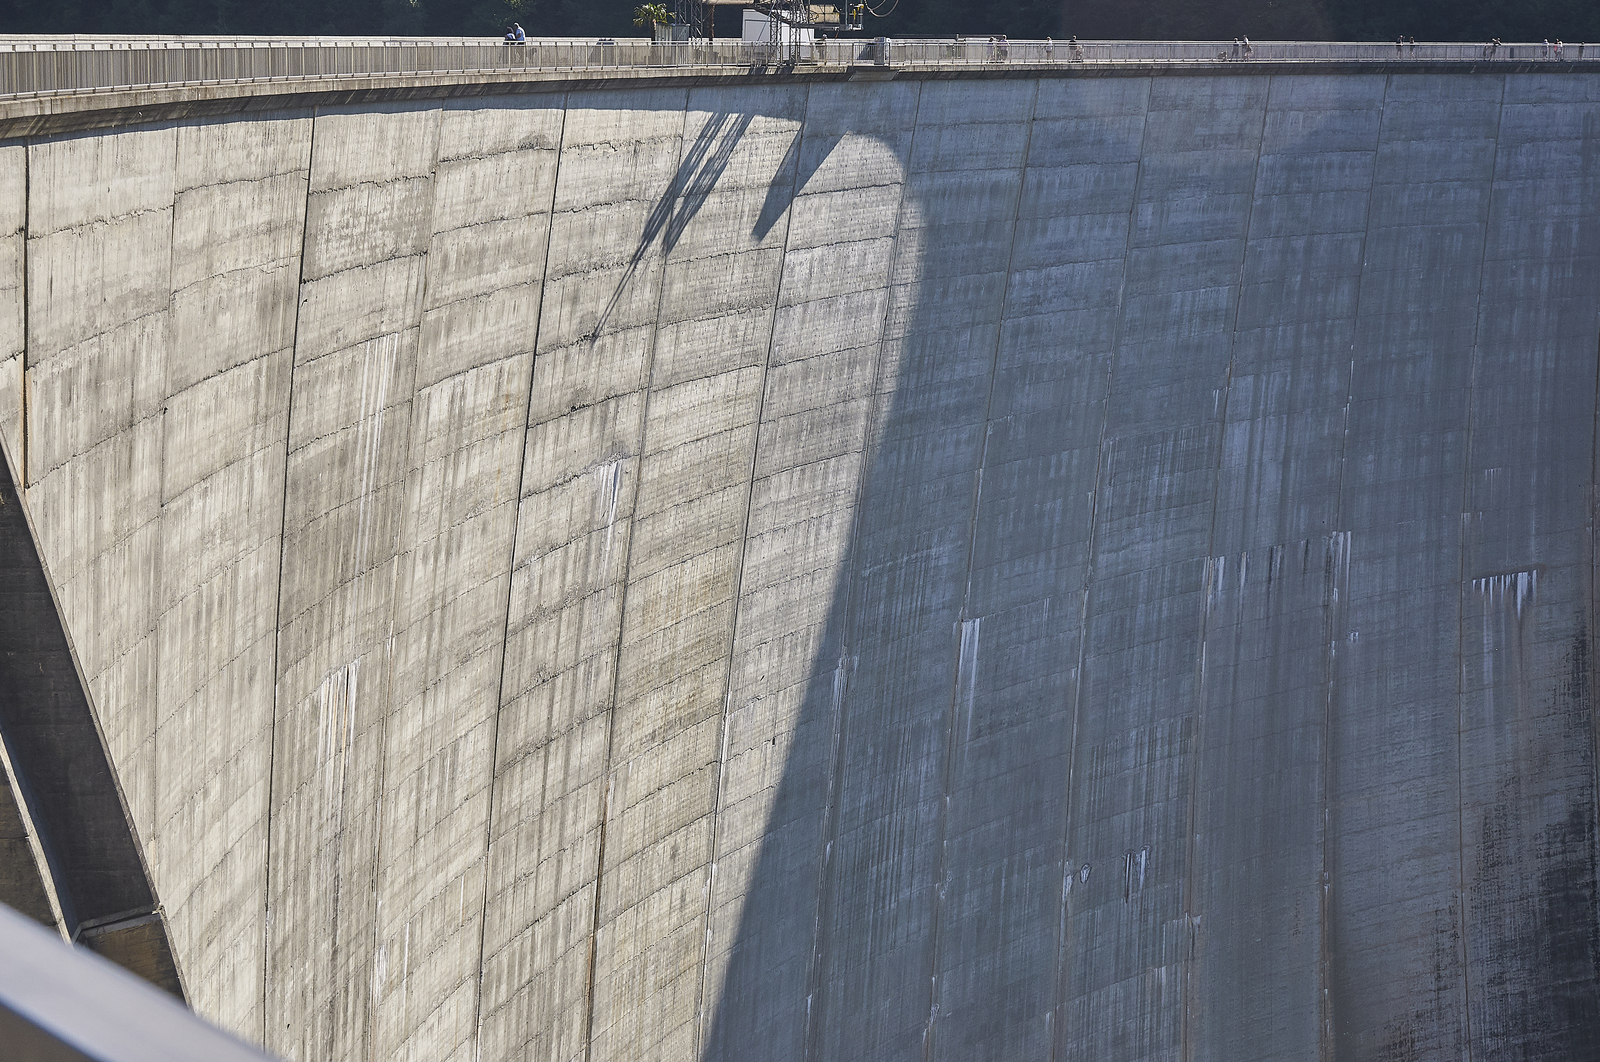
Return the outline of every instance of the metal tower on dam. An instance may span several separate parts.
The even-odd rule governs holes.
[[[1600,277],[1600,57],[1533,46],[823,40],[764,41],[173,40],[31,39],[0,44],[0,899],[178,993],[197,1013],[287,1059],[795,1060],[1590,1060],[1600,1037],[1594,628]]]

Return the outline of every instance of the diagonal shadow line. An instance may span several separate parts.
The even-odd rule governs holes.
[[[738,143],[753,121],[753,113],[717,112],[702,129],[690,150],[686,152],[671,182],[647,219],[637,245],[615,289],[591,330],[583,339],[592,342],[599,336],[658,237],[662,237],[662,254],[670,254],[694,217],[698,214],[727,166]]]
[[[752,114],[719,115],[714,128],[708,133],[704,133],[695,146],[698,150],[704,142],[714,141],[716,146],[686,179],[679,193],[684,203],[676,210],[670,212],[664,227],[663,252],[671,253],[692,219],[696,216],[728,165],[734,150],[753,120]]]
[[[829,150],[802,152],[803,136],[796,136],[791,142],[783,158],[773,172],[775,176],[768,188],[758,219],[752,229],[752,234],[757,241],[763,240],[782,216],[796,196],[800,195],[811,178],[829,156]],[[792,180],[784,177],[793,174]]]

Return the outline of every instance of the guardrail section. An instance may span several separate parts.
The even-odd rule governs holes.
[[[1546,61],[1600,61],[1600,46],[1578,44],[1249,42],[1245,41],[1011,41],[1001,37],[972,37],[935,40],[831,39],[781,44],[725,39],[654,41],[643,39],[532,39],[523,44],[471,38],[265,38],[39,37],[0,39],[0,98],[66,94],[138,88],[372,76],[507,74],[572,70],[676,68],[767,68],[777,65],[940,67],[1095,65],[1237,61],[1243,62]]]

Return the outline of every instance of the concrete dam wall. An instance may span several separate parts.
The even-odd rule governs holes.
[[[0,428],[194,1007],[286,1058],[309,1060],[1261,1060],[1590,1059],[1600,1036],[1593,630],[1597,359],[1600,355],[1600,74],[1262,72],[1220,75],[631,85],[486,98],[426,98],[149,122],[0,144]]]

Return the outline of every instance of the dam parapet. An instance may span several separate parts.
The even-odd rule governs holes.
[[[474,38],[372,38],[35,36],[0,38],[0,104],[17,97],[188,85],[262,85],[285,81],[441,74],[455,78],[602,71],[613,77],[658,76],[666,72],[758,72],[781,66],[825,75],[860,66],[997,75],[1021,70],[1036,75],[1046,69],[1107,71],[1153,65],[1200,69],[1218,63],[1268,64],[1455,64],[1600,63],[1600,45],[1573,44],[1557,49],[1547,42],[1501,44],[1448,42],[1398,43],[1314,42],[1013,40],[999,37],[825,39],[788,45],[725,38],[676,41],[619,38],[529,39],[524,45]]]

